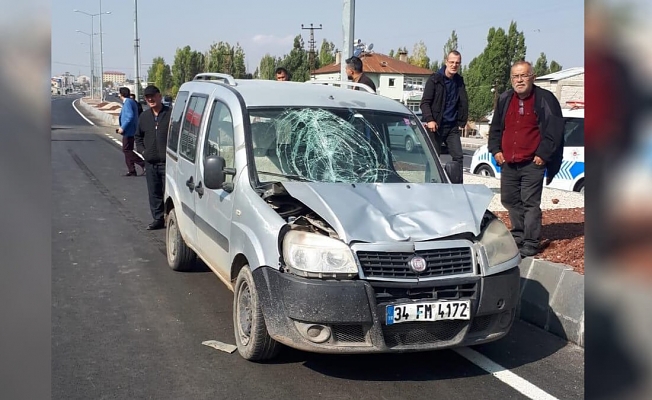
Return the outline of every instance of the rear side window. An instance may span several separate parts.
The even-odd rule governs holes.
[[[565,138],[565,147],[584,147],[584,118],[565,118],[565,130],[564,134]]]
[[[196,158],[197,142],[200,132],[200,128],[205,106],[207,102],[207,97],[191,96],[184,116],[181,130],[179,154],[189,161],[194,163]]]
[[[168,148],[175,152],[177,151],[178,146],[180,129],[182,116],[185,108],[189,93],[185,91],[178,93],[172,112],[170,120],[170,126],[168,134]]]

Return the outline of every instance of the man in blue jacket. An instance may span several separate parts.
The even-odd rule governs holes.
[[[119,96],[123,103],[119,119],[119,128],[115,131],[122,135],[122,147],[125,157],[125,161],[129,171],[123,176],[137,176],[137,172],[135,168],[136,163],[143,169],[143,176],[145,166],[144,162],[134,151],[134,137],[138,123],[138,107],[136,103],[130,96],[130,90],[125,87],[119,88]]]

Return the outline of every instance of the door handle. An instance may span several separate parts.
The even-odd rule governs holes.
[[[203,198],[202,197],[204,193],[204,189],[200,181],[195,188],[196,193],[198,194],[199,198]]]
[[[193,192],[194,188],[195,190],[195,186],[192,175],[186,182],[186,186],[189,188],[190,192]]]

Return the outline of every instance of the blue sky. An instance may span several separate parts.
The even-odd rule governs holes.
[[[549,62],[554,59],[565,68],[584,65],[584,0],[549,0],[537,2],[526,0],[467,0],[443,2],[434,0],[408,0],[403,2],[384,0],[356,0],[355,37],[374,44],[374,51],[386,54],[400,46],[406,46],[410,52],[414,44],[421,40],[426,44],[431,60],[442,59],[443,47],[452,30],[456,30],[464,65],[484,50],[488,29],[493,26],[507,29],[512,19],[525,34],[528,60],[535,61],[540,52],[545,52]],[[253,73],[265,52],[279,57],[290,51],[294,36],[301,33],[307,46],[309,31],[301,29],[301,25],[322,24],[323,29],[314,31],[318,46],[324,38],[342,48],[342,0],[243,0],[239,1],[215,0],[139,0],[138,5],[138,28],[141,46],[141,73],[144,77],[153,57],[162,56],[171,65],[177,48],[189,45],[195,50],[206,51],[212,43],[220,41],[239,42],[245,51],[248,70]],[[91,32],[91,17],[72,11],[78,9],[93,14],[99,12],[100,0],[56,0],[52,5],[52,74],[57,75],[67,71],[73,74],[89,74],[89,37],[75,31]],[[134,71],[133,41],[134,37],[134,2],[130,0],[102,0],[102,10],[112,14],[102,16],[104,61],[104,70],[120,70],[132,78]],[[95,44],[96,61],[99,66],[99,39]],[[97,16],[94,30],[99,33]]]

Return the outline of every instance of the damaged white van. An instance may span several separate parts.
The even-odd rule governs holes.
[[[178,272],[193,268],[196,257],[201,258],[234,293],[233,312],[234,333],[239,353],[247,360],[268,360],[277,354],[282,344],[307,351],[329,353],[354,353],[422,351],[489,342],[505,335],[512,325],[519,296],[519,251],[507,228],[487,208],[494,193],[484,186],[452,184],[457,167],[442,166],[421,124],[407,108],[394,100],[347,87],[365,85],[345,83],[344,87],[319,84],[234,79],[227,74],[200,74],[180,87],[172,113],[167,148],[165,203],[167,256],[170,267]],[[413,130],[423,152],[410,152],[390,146],[390,128],[399,123]]]

